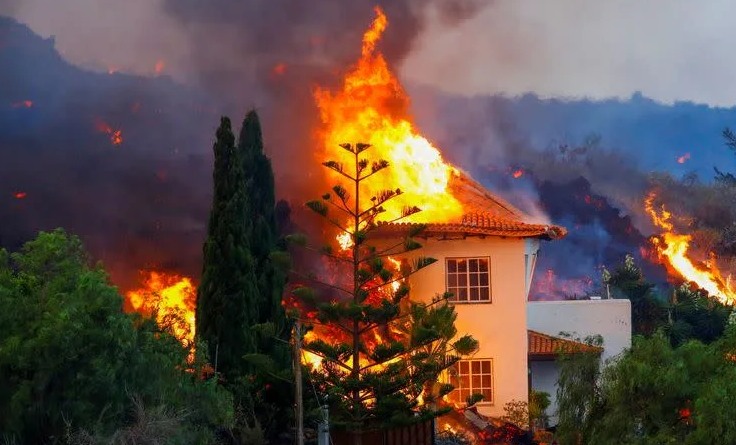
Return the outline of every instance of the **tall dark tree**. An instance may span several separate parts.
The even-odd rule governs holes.
[[[265,155],[262,132],[259,116],[255,110],[251,110],[245,117],[239,138],[239,150],[241,155],[245,182],[245,192],[248,199],[247,217],[245,221],[253,257],[260,300],[258,304],[258,322],[263,323],[273,323],[278,330],[284,331],[285,323],[285,314],[281,301],[285,277],[281,271],[273,265],[270,255],[277,246],[278,234],[275,211],[275,184],[273,171],[270,159]]]
[[[254,334],[249,328],[258,317],[257,306],[258,294],[257,279],[254,272],[255,261],[251,252],[247,219],[248,202],[244,185],[245,179],[241,154],[236,145],[229,118],[222,116],[214,147],[214,197],[208,225],[208,235],[204,245],[204,260],[202,277],[197,296],[196,331],[198,336],[208,344],[211,362],[219,372],[232,381],[241,376],[244,371],[243,355],[256,352],[256,340]]]

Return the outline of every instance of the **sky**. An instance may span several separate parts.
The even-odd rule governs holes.
[[[445,91],[466,95],[502,93],[514,95],[532,91],[544,97],[594,98],[627,97],[638,90],[650,98],[666,103],[685,100],[717,106],[736,105],[736,59],[731,50],[736,37],[736,2],[729,0],[688,1],[682,0],[627,0],[605,1],[575,0],[492,0],[472,18],[457,26],[449,27],[427,10],[428,23],[401,67],[401,75],[406,80],[437,87]],[[158,60],[166,61],[165,71],[180,76],[188,48],[179,26],[161,11],[162,0],[0,0],[0,14],[11,15],[43,36],[55,35],[58,49],[71,62],[89,67],[121,69],[151,75]]]

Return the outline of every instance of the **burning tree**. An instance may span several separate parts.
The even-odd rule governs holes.
[[[421,246],[414,238],[424,227],[413,224],[403,239],[377,243],[378,218],[386,211],[383,204],[402,195],[401,189],[379,191],[374,194],[366,194],[365,182],[390,166],[388,161],[381,159],[371,162],[362,155],[372,146],[360,143],[339,145],[353,159],[349,165],[330,160],[322,164],[337,174],[349,188],[337,183],[321,200],[308,201],[307,206],[339,231],[338,239],[341,250],[328,245],[318,250],[338,272],[333,280],[321,280],[317,275],[295,271],[296,275],[318,284],[314,287],[298,286],[292,291],[298,299],[316,305],[316,311],[308,313],[308,321],[315,330],[306,333],[303,347],[313,359],[311,377],[327,395],[332,408],[332,423],[355,432],[355,444],[362,442],[359,432],[420,421],[440,415],[451,409],[434,403],[454,388],[448,384],[435,384],[442,373],[464,356],[477,350],[477,341],[467,334],[456,339],[454,308],[446,302],[450,294],[435,297],[429,304],[409,300],[408,277],[434,263],[435,259],[414,255]],[[419,207],[408,205],[389,221],[395,222],[420,212]],[[316,286],[334,293],[331,301],[317,304]],[[293,236],[293,240],[306,245],[303,237]]]

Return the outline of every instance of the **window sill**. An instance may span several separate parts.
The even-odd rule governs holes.
[[[465,304],[469,305],[480,304],[493,304],[492,300],[484,301],[456,301],[448,300],[448,303],[453,304],[465,305]]]

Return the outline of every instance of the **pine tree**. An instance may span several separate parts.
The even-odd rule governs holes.
[[[245,372],[243,356],[256,351],[256,340],[249,327],[257,316],[255,301],[258,295],[257,281],[254,272],[255,262],[251,253],[246,222],[248,203],[244,185],[245,181],[241,156],[235,145],[235,139],[229,118],[222,116],[213,149],[215,158],[213,178],[214,182],[214,197],[208,225],[208,235],[204,245],[204,260],[202,277],[197,296],[196,327],[197,336],[208,344],[211,364],[230,381],[234,381]]]
[[[431,353],[432,345],[453,334],[453,307],[447,304],[448,294],[436,297],[432,303],[409,301],[407,277],[434,263],[435,259],[414,255],[421,245],[412,238],[422,232],[423,226],[412,225],[404,239],[390,241],[388,246],[371,245],[378,217],[385,211],[384,204],[402,194],[402,190],[385,190],[365,200],[361,195],[361,186],[372,176],[389,167],[389,163],[381,159],[371,162],[362,155],[371,147],[366,144],[344,144],[340,147],[351,154],[352,166],[328,160],[324,165],[341,176],[353,194],[343,185],[336,185],[322,199],[308,202],[307,206],[352,240],[352,247],[343,252],[328,246],[318,249],[332,264],[339,265],[336,282],[322,282],[313,274],[295,271],[296,275],[316,283],[313,287],[302,286],[292,290],[296,297],[315,305],[317,309],[308,319],[318,329],[330,334],[319,339],[306,335],[303,349],[322,358],[321,365],[312,371],[311,377],[331,403],[331,423],[355,432],[355,444],[361,443],[360,432],[426,420],[448,411],[447,407],[436,409],[434,401],[453,390],[452,385],[442,385],[436,393],[427,392],[428,385],[437,381],[441,373],[459,360],[460,356],[471,353],[477,349],[477,342],[466,334],[443,348],[443,354]],[[335,293],[327,303],[317,304],[316,289],[329,289]],[[416,206],[404,208],[399,221],[421,211]],[[309,247],[300,235],[291,239]],[[420,396],[434,398],[421,405]],[[400,257],[401,266],[395,267],[388,257],[397,262]]]

